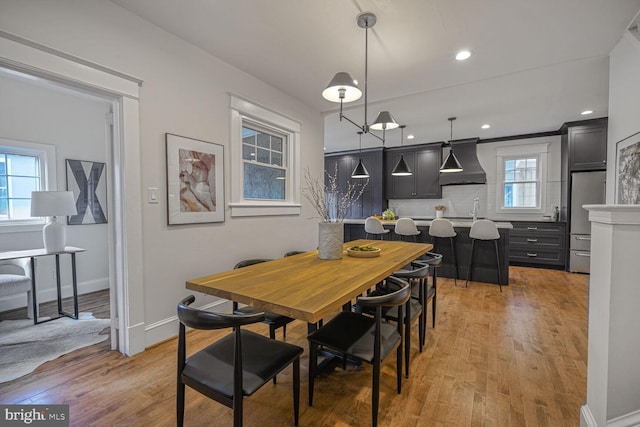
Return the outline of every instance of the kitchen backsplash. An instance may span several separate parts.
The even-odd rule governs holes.
[[[404,199],[389,200],[389,208],[393,210],[396,215],[401,217],[424,218],[435,218],[435,205],[446,205],[445,217],[471,217],[474,198],[480,198],[480,209],[479,216],[499,220],[513,220],[536,221],[544,220],[543,216],[552,214],[553,206],[560,206],[560,195],[561,189],[560,182],[548,182],[545,207],[545,213],[535,214],[508,214],[496,213],[496,186],[483,184],[473,185],[442,186],[442,199]]]

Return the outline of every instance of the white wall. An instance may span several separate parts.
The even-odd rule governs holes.
[[[491,143],[477,144],[477,153],[478,159],[486,173],[487,184],[462,185],[442,186],[442,199],[396,200],[390,200],[389,205],[398,216],[424,217],[435,217],[435,205],[443,205],[448,206],[444,216],[455,217],[462,217],[469,216],[473,206],[473,199],[477,197],[480,201],[480,216],[498,220],[542,220],[543,215],[551,215],[553,206],[560,206],[561,162],[560,163],[561,141],[561,136],[544,137],[506,141]],[[545,214],[509,214],[497,213],[496,208],[497,149],[530,144],[542,144],[549,143],[547,171]]]
[[[178,300],[192,292],[185,289],[184,280],[230,269],[240,259],[255,257],[278,257],[293,249],[310,250],[317,246],[317,228],[311,208],[304,201],[302,215],[285,217],[231,218],[227,212],[225,223],[167,226],[166,202],[165,133],[171,133],[225,145],[225,198],[229,201],[230,131],[229,91],[301,122],[301,168],[309,166],[312,174],[320,176],[323,164],[323,124],[320,112],[298,101],[163,31],[109,2],[92,0],[80,2],[68,0],[37,1],[3,0],[0,28],[140,78],[144,81],[140,91],[141,182],[126,185],[139,185],[145,194],[148,187],[161,188],[161,204],[143,204],[143,221],[144,257],[129,262],[142,262],[144,266],[144,316],[147,332],[147,345],[152,344],[175,334],[174,316]],[[198,295],[197,304],[212,300]]]
[[[106,101],[86,96],[78,97],[69,92],[11,77],[0,75],[0,138],[52,145],[56,146],[56,160],[57,179],[52,189],[67,190],[65,159],[86,160],[107,163],[107,153],[105,115],[110,108]],[[69,245],[85,248],[86,252],[77,255],[77,267],[79,294],[109,288],[108,275],[107,224],[67,226],[67,241]],[[0,228],[0,251],[43,248],[42,227],[27,227],[32,231],[12,232],[10,227]],[[53,257],[38,258],[36,276],[39,302],[49,301],[56,298]],[[70,256],[61,256],[61,271],[64,296],[71,294]],[[13,296],[0,300],[0,311],[23,306],[26,300],[23,296]]]

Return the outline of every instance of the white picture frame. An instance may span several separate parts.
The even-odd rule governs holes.
[[[224,147],[218,144],[166,133],[167,184],[167,208],[169,225],[218,222],[225,222],[224,177]]]

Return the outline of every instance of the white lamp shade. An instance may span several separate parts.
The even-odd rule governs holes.
[[[374,123],[370,125],[370,129],[377,130],[390,130],[399,127],[399,125],[395,119],[389,111],[380,111]]]
[[[322,93],[322,96],[326,99],[332,102],[344,102],[346,103],[354,101],[358,99],[362,96],[362,92],[358,87],[353,78],[346,72],[340,72],[336,74]],[[344,94],[342,98],[340,96],[340,91],[343,90]]]
[[[71,191],[32,191],[31,206],[31,217],[64,216],[73,215],[77,214],[76,206],[74,196]]]

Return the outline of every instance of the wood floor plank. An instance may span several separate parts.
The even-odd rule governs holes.
[[[429,323],[424,351],[418,352],[416,334],[412,340],[410,378],[403,381],[403,394],[397,395],[395,388],[395,358],[385,361],[381,370],[380,426],[579,426],[579,409],[586,397],[587,315],[587,276],[551,270],[510,267],[510,283],[500,294],[498,286],[473,282],[466,288],[446,279],[439,280],[436,328]],[[81,349],[44,364],[31,374],[0,386],[0,403],[69,403],[72,426],[175,426],[175,396],[176,340],[169,340],[133,357],[125,357],[109,350],[108,342]],[[371,422],[371,367],[367,365],[342,371],[339,367],[316,381],[314,407],[307,406],[307,377],[308,355],[306,350],[301,359],[301,426],[368,426]],[[269,384],[245,401],[245,426],[292,426],[291,369],[278,375],[278,385]],[[232,411],[187,388],[185,426],[232,426]],[[188,333],[189,353],[224,335],[222,331],[193,331]],[[305,322],[295,321],[287,327],[287,340],[307,349]],[[267,335],[267,327],[258,323],[249,329]],[[99,302],[93,301],[90,310],[81,310],[99,312]],[[103,298],[108,318],[108,297],[107,293]],[[0,319],[21,315],[1,313]]]

